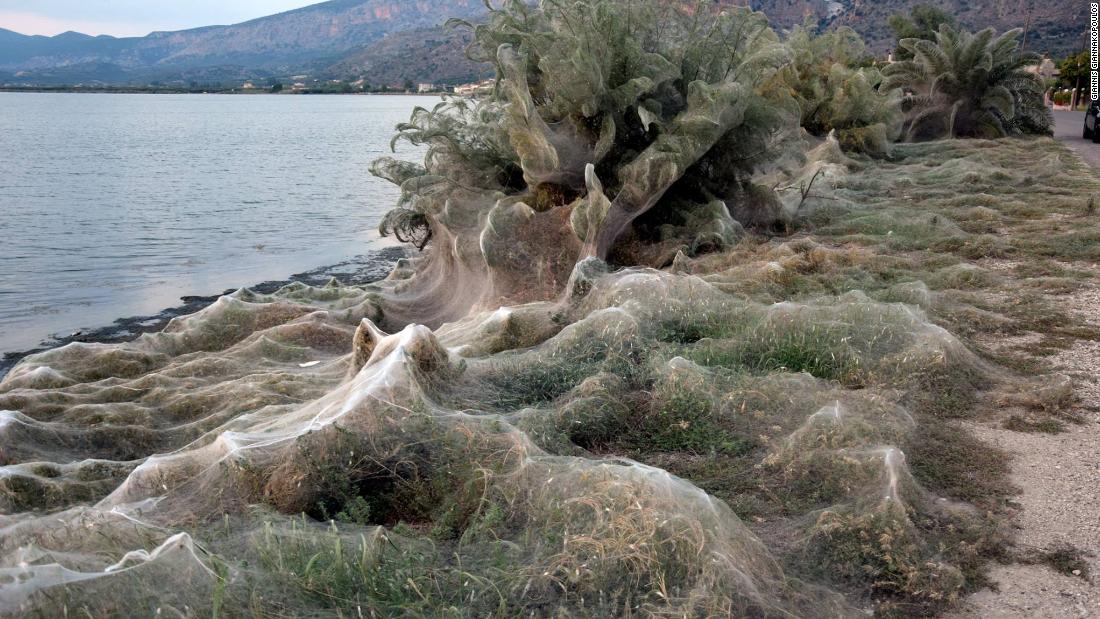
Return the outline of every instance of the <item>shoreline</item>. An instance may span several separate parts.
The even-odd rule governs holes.
[[[240,288],[231,288],[217,294],[181,296],[179,305],[164,309],[153,315],[121,317],[110,324],[90,329],[76,331],[70,335],[61,337],[47,336],[38,347],[29,350],[0,353],[0,381],[23,359],[28,356],[61,347],[71,343],[118,343],[131,341],[143,334],[161,331],[173,318],[193,314],[205,308],[222,296],[232,293]],[[269,294],[291,283],[298,282],[314,286],[323,285],[333,278],[344,285],[363,285],[384,279],[392,270],[398,259],[406,257],[407,253],[403,247],[395,246],[371,251],[332,265],[323,266],[291,275],[287,279],[265,281],[245,288],[264,294]]]

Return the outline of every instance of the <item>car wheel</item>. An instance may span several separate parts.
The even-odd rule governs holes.
[[[1093,133],[1089,130],[1087,123],[1083,126],[1083,130],[1082,137],[1084,139],[1090,139],[1093,137]]]
[[[1093,143],[1100,143],[1100,131],[1096,131],[1094,128],[1094,130],[1090,132],[1090,136]]]

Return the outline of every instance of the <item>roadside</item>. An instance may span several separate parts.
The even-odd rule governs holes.
[[[1071,424],[1062,433],[1014,432],[997,423],[975,423],[970,426],[975,436],[1011,455],[1011,481],[1021,490],[1016,499],[1019,511],[1015,523],[1018,548],[1022,554],[1040,555],[1071,547],[1082,553],[1089,570],[1084,574],[1068,565],[1063,574],[1044,563],[997,565],[988,574],[994,586],[967,597],[960,609],[948,615],[951,619],[977,617],[1046,619],[1065,618],[1100,618],[1100,344],[1080,338],[1071,346],[1048,359],[1050,368],[1072,377],[1083,414],[1078,424]],[[1096,169],[1100,169],[1100,145],[1081,138],[1084,112],[1055,111],[1055,138]],[[1068,295],[1050,295],[1050,299],[1089,324],[1100,324],[1100,317],[1096,314],[1100,288],[1095,284],[1098,274],[1096,263],[1065,263],[1061,266],[1093,272],[1092,284]]]
[[[1016,542],[1021,553],[1052,553],[1068,546],[1084,553],[1089,569],[1085,574],[1073,575],[1072,570],[1082,571],[1077,565],[1066,567],[1072,573],[1060,573],[1047,563],[996,565],[988,574],[996,589],[985,589],[966,598],[958,612],[950,617],[1042,619],[1078,618],[1082,619],[1100,617],[1100,590],[1096,584],[1100,568],[1100,490],[1096,485],[1100,468],[1100,452],[1097,448],[1098,426],[1094,419],[1060,434],[1023,433],[989,425],[971,426],[976,437],[1011,454],[1011,478],[1022,492],[1016,499],[1020,511],[1016,521]],[[1097,363],[1094,355],[1089,359],[1080,359],[1082,363]]]
[[[1100,170],[1100,145],[1082,138],[1082,132],[1085,112],[1063,111],[1054,111],[1055,124],[1054,137],[1076,153],[1092,167]]]
[[[1021,491],[1015,499],[1019,511],[1015,522],[1017,547],[1021,554],[1043,555],[1069,547],[1081,552],[1088,569],[1083,575],[1079,565],[1063,567],[1066,573],[1060,573],[1047,563],[996,565],[988,574],[994,586],[967,597],[960,608],[947,616],[953,619],[988,617],[1029,619],[1100,618],[1100,484],[1100,352],[1095,342],[1081,341],[1051,359],[1051,366],[1073,378],[1084,416],[1061,433],[1019,432],[1006,429],[998,423],[976,423],[969,426],[975,436],[1011,455],[1011,480]],[[1070,305],[1100,290],[1094,287],[1066,297]]]

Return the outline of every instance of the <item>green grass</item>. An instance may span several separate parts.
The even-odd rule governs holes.
[[[667,387],[658,391],[644,415],[635,418],[624,430],[617,443],[639,453],[686,452],[696,454],[717,454],[737,456],[752,451],[757,442],[749,437],[740,436],[725,426],[708,395],[702,393]]]
[[[1017,490],[1009,481],[1008,458],[1005,454],[983,443],[955,424],[948,422],[920,424],[906,442],[904,447],[913,477],[931,491],[938,495],[981,505],[990,509],[996,509],[1004,506]]]

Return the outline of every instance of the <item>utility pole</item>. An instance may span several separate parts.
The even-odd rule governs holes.
[[[1025,52],[1027,50],[1028,42],[1028,38],[1032,17],[1032,13],[1034,4],[1034,0],[1026,0],[1026,19],[1023,34],[1023,39],[1021,47],[1021,52]]]
[[[1079,100],[1079,96],[1082,71],[1082,55],[1078,55],[1077,62],[1077,76],[1075,86],[1071,96],[1071,111],[1076,111]],[[1090,32],[1087,26],[1082,38],[1082,50],[1083,52],[1089,49],[1088,44],[1088,39]]]

